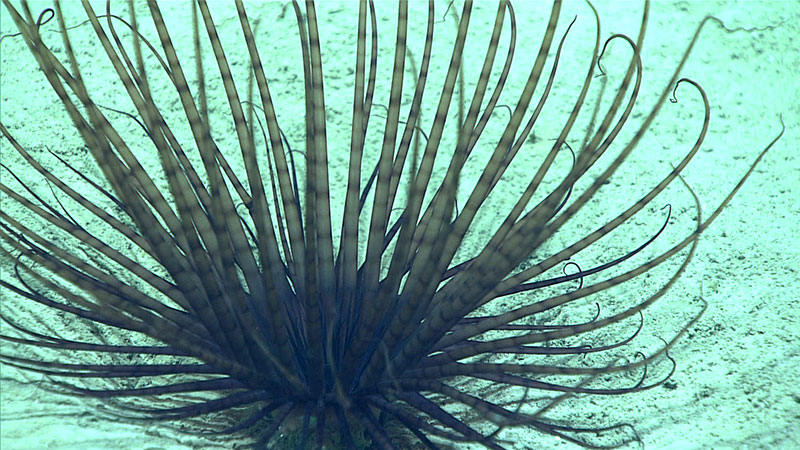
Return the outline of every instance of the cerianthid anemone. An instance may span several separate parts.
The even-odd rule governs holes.
[[[585,4],[580,17],[563,17],[557,0],[544,20],[517,16],[511,2],[472,4],[401,3],[380,14],[372,1],[340,6],[352,23],[352,34],[321,35],[315,3],[209,5],[201,0],[168,19],[155,1],[99,7],[84,1],[82,14],[2,0],[19,33],[2,40],[25,43],[64,114],[63,128],[74,128],[82,142],[76,149],[14,139],[31,121],[22,108],[3,123],[3,209],[0,213],[4,296],[1,362],[39,375],[46,388],[104,402],[102,412],[134,422],[162,421],[225,446],[240,438],[259,448],[435,448],[472,443],[495,449],[535,447],[535,441],[510,441],[511,430],[529,429],[587,447],[609,448],[641,443],[633,425],[557,415],[561,406],[579,407],[586,397],[627,395],[664,384],[676,367],[669,350],[700,317],[706,305],[700,296],[681,301],[682,324],[653,345],[638,344],[647,308],[660,300],[686,270],[700,237],[727,205],[773,143],[752,155],[753,161],[720,203],[707,212],[679,176],[701,149],[712,111],[703,88],[681,72],[705,24],[722,24],[712,16],[702,21],[658,97],[636,109],[643,76],[642,50],[650,5],[644,2],[639,35],[603,38],[594,6]],[[641,145],[668,99],[692,104],[694,140],[670,144],[680,151],[649,185],[626,180],[640,189],[636,196],[614,192],[628,157],[655,149]],[[589,31],[586,49],[565,55],[576,27]],[[560,71],[581,71],[577,85],[558,84]],[[237,23],[238,33],[219,34],[219,15]],[[328,90],[348,89],[352,103],[332,102]],[[3,89],[25,89],[24,80],[4,74]],[[346,40],[350,49],[331,53],[325,43]],[[338,65],[349,69],[332,78],[324,68]],[[586,217],[586,209],[599,206],[610,214]],[[689,201],[675,217],[671,200]],[[517,36],[536,29],[536,41]]]

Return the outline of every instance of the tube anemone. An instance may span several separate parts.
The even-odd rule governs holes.
[[[601,37],[600,19],[590,3],[579,17],[564,17],[558,0],[544,19],[521,17],[511,4],[399,4],[386,14],[365,0],[340,15],[353,21],[349,34],[323,34],[321,5],[292,3],[264,10],[238,1],[226,13],[200,0],[174,22],[155,1],[96,9],[83,2],[85,21],[56,7],[36,12],[27,4],[2,0],[19,34],[3,36],[25,44],[64,116],[59,127],[75,129],[72,144],[53,148],[15,138],[31,119],[23,114],[0,122],[4,142],[0,250],[6,269],[0,285],[13,302],[2,309],[2,364],[35,374],[48,390],[103,402],[102,413],[133,423],[164,423],[223,446],[239,439],[259,449],[278,444],[296,448],[436,448],[474,444],[494,449],[535,446],[531,440],[512,442],[513,430],[530,430],[589,448],[614,448],[642,441],[633,425],[559,415],[558,409],[579,407],[585,397],[630,395],[665,384],[677,366],[669,350],[700,318],[707,305],[701,297],[681,302],[682,323],[664,336],[642,338],[646,310],[662,300],[688,268],[701,234],[714,222],[780,135],[762,149],[721,202],[706,212],[681,174],[698,155],[709,127],[712,107],[702,86],[681,72],[704,26],[722,23],[712,16],[703,20],[656,99],[641,107],[644,39],[650,5],[645,1],[638,34]],[[648,138],[670,101],[691,109],[692,139],[675,143],[660,172],[624,182],[629,160],[654,151]],[[576,49],[570,48],[576,28],[591,30]],[[327,50],[345,39],[350,51]],[[566,84],[559,77],[564,72],[581,74]],[[14,77],[4,87],[26,82]]]

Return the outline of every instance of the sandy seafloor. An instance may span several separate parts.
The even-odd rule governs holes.
[[[659,337],[668,338],[699,310],[699,294],[708,302],[708,311],[670,352],[679,364],[670,383],[645,392],[618,397],[576,397],[554,417],[599,424],[632,423],[648,449],[725,449],[800,448],[800,272],[800,101],[799,2],[731,2],[657,1],[652,4],[643,57],[644,73],[640,102],[619,140],[626,143],[665,85],[698,23],[711,13],[733,28],[780,27],[729,34],[709,23],[682,73],[703,85],[712,104],[710,129],[700,152],[685,173],[708,216],[741,177],[762,148],[780,131],[780,113],[787,131],[702,239],[684,277],[646,313],[642,341],[627,352],[656,350]],[[119,424],[96,416],[83,400],[52,395],[36,386],[37,378],[4,365],[0,370],[0,450],[75,449],[166,449],[237,448],[234,442],[206,441],[154,425]],[[43,150],[46,145],[95,177],[99,173],[80,152],[81,143],[19,37],[9,37],[0,48],[0,118],[20,142],[70,180],[75,178]],[[645,139],[598,198],[579,215],[582,225],[565,232],[563,243],[606,222],[659,180],[691,148],[703,119],[697,93],[682,87],[677,106],[667,102]],[[354,18],[351,3],[324,2],[319,8],[325,65],[333,196],[341,192],[349,140]],[[274,3],[259,8],[249,5],[249,15],[263,20],[261,46],[282,125],[297,145],[302,116],[301,77],[293,13]],[[573,16],[579,16],[567,42],[552,95],[536,129],[539,149],[556,136],[585,76],[588,44],[593,43],[594,22],[584,2],[566,2],[557,33],[559,39]],[[673,204],[674,220],[653,248],[663,250],[680,241],[692,228],[694,212],[691,199],[677,182],[640,215],[636,226],[601,242],[575,259],[585,268],[622,254],[647,238],[663,221],[662,205]],[[534,59],[549,7],[544,2],[515,2],[520,35],[512,73],[526,73]],[[86,24],[72,32],[97,102],[133,111],[129,104],[113,99],[113,74],[94,65],[103,59]],[[642,8],[641,1],[599,2],[603,38],[617,32],[636,36]],[[521,164],[474,224],[479,240],[514,200],[514,187],[526,182],[536,165],[527,165]],[[610,310],[616,302],[635,302],[652,294],[680,262],[681,255],[655,271],[660,273],[596,300]],[[214,12],[222,36],[231,36],[228,56],[238,71],[246,64],[242,49],[231,46],[240,37],[234,10],[214,1]],[[574,445],[523,428],[504,432],[509,448],[566,449]],[[166,16],[181,52],[188,48],[190,13],[183,3],[166,2]],[[394,13],[388,2],[378,2],[382,71],[390,66]],[[430,74],[431,93],[440,86],[453,26],[448,22],[436,25],[441,47]],[[496,8],[481,1],[472,14],[478,42],[484,43]],[[631,52],[618,40],[606,67],[614,75],[609,90],[619,81]],[[415,2],[410,31],[417,49],[424,30],[424,5]],[[80,24],[84,16],[77,2],[67,1],[67,24]],[[6,140],[1,141],[3,164],[22,167]],[[388,76],[379,77],[376,103],[387,103]],[[16,31],[5,8],[0,13],[0,35]],[[128,120],[116,119],[128,134],[141,131]],[[235,149],[233,136],[221,136],[221,147]],[[4,198],[3,209],[14,216],[17,206]],[[18,301],[3,291],[4,309]],[[473,73],[483,56],[466,60]],[[492,123],[505,123],[508,114],[498,112]],[[371,126],[377,130],[383,125],[380,110]],[[46,32],[47,42],[60,43],[57,33]],[[20,170],[23,179],[36,179],[34,174]],[[34,1],[34,15],[46,6]],[[444,12],[446,4],[437,4],[437,16]],[[5,261],[3,277],[9,277],[9,263]],[[463,182],[478,172],[467,170]],[[56,30],[55,19],[46,29]],[[206,71],[215,71],[207,59]],[[4,171],[3,183],[12,183]],[[194,72],[187,56],[187,71]]]

